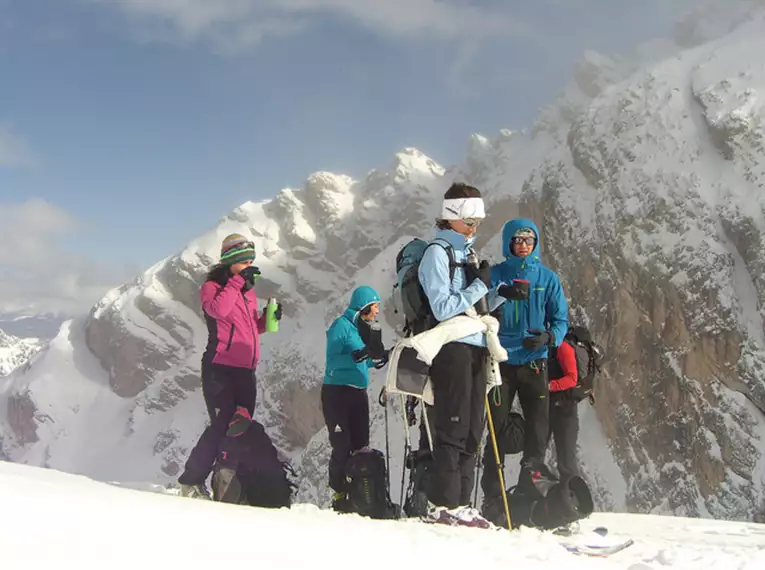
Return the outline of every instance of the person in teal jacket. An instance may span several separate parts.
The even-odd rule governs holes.
[[[502,252],[506,261],[491,267],[491,284],[499,286],[499,294],[507,300],[501,307],[499,339],[508,353],[508,360],[500,365],[503,384],[491,392],[492,416],[500,441],[504,428],[511,428],[510,411],[513,400],[517,392],[524,415],[524,445],[519,485],[528,481],[532,473],[543,469],[549,429],[549,389],[547,365],[548,347],[560,345],[568,330],[568,306],[562,286],[557,274],[542,264],[540,253],[540,232],[532,220],[520,218],[506,222],[502,234]],[[493,453],[484,453],[484,474],[481,481],[484,494],[484,514],[490,514],[485,502],[501,496]]]
[[[324,381],[321,393],[322,408],[332,451],[329,466],[329,484],[334,492],[333,508],[341,509],[346,492],[345,466],[352,452],[369,446],[369,405],[366,390],[369,384],[369,368],[382,368],[387,363],[387,352],[383,346],[379,327],[374,322],[380,308],[381,297],[372,287],[360,286],[353,291],[349,306],[331,325],[327,331],[326,362]]]

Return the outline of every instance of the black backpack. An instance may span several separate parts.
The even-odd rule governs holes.
[[[574,349],[576,360],[578,376],[577,386],[570,390],[574,401],[579,402],[586,398],[594,402],[594,378],[601,370],[601,366],[604,359],[604,352],[601,346],[593,341],[589,330],[581,325],[570,328],[563,342],[567,342]],[[549,350],[549,364],[550,378],[554,379],[563,375],[560,365],[557,359],[557,347]]]
[[[287,475],[295,475],[294,471],[288,463],[280,460],[276,449],[262,425],[252,420],[245,432],[236,436],[226,436],[221,444],[219,454],[214,467],[212,483],[213,499],[222,502],[272,508],[287,507],[291,506],[293,490],[296,486]]]
[[[433,245],[438,245],[444,249],[449,258],[450,281],[453,280],[456,269],[466,264],[456,262],[453,248],[447,241],[437,239],[430,243],[419,238],[415,238],[402,248],[397,255],[396,264],[397,282],[393,289],[398,288],[401,298],[401,306],[405,319],[405,323],[403,331],[405,336],[416,335],[435,326],[437,322],[432,312],[429,301],[423,290],[418,277],[419,266],[426,249]]]
[[[395,508],[390,499],[387,488],[387,479],[384,455],[381,451],[375,449],[356,451],[347,461],[345,471],[347,486],[347,498],[343,510],[347,512],[351,512],[377,519],[393,518],[395,514]]]
[[[594,502],[589,488],[584,480],[578,476],[573,476],[561,481],[545,467],[535,472],[522,472],[517,485],[507,491],[513,527],[527,526],[545,529],[553,529],[564,526],[590,515],[594,509]],[[499,523],[506,525],[503,511]],[[495,503],[500,503],[499,498]]]

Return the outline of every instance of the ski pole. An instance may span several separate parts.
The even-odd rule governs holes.
[[[508,501],[507,497],[507,493],[505,489],[504,476],[498,448],[496,438],[495,430],[489,403],[488,394],[485,394],[485,403],[490,434],[491,436],[493,447],[498,473],[501,488],[501,492],[506,516],[507,522],[508,530],[512,530],[512,526]]]
[[[479,488],[480,484],[479,480],[481,463],[481,459],[483,452],[483,434],[485,430],[486,426],[486,418],[484,418],[484,423],[483,427],[481,431],[481,436],[478,443],[478,448],[476,454],[476,466],[474,479],[475,483],[474,498],[474,507],[477,508]]]
[[[403,411],[405,435],[404,459],[402,465],[402,472],[399,504],[400,512],[403,512],[404,504],[404,493],[405,477],[407,462],[410,454],[411,448],[410,436],[408,419],[406,414],[405,399],[404,395],[401,393],[401,407]]]
[[[389,433],[388,413],[387,398],[387,394],[383,403],[382,391],[377,402],[384,405],[385,440],[386,452],[386,484],[388,497],[390,495],[390,456]]]

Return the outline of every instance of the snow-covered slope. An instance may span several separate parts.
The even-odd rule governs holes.
[[[765,525],[635,515],[597,515],[582,526],[607,525],[611,534],[633,537],[636,544],[609,559],[592,559],[568,553],[553,536],[525,527],[514,533],[430,525],[411,521],[376,521],[355,515],[341,515],[304,504],[277,510],[220,504],[114,486],[59,472],[0,462],[0,502],[3,506],[0,529],[3,569],[56,568],[63,564],[83,570],[94,568],[178,567],[189,570],[242,564],[260,568],[486,568],[534,567],[541,570],[610,568],[688,570],[712,567],[743,570],[756,570],[765,565]]]
[[[676,39],[652,42],[629,57],[613,58],[589,52],[575,70],[572,83],[555,103],[543,109],[529,132],[500,131],[498,137],[472,136],[465,161],[447,170],[415,149],[405,149],[385,168],[359,181],[324,172],[311,176],[302,189],[284,189],[271,201],[244,204],[191,244],[102,299],[84,322],[72,321],[28,369],[14,373],[0,388],[0,420],[4,453],[13,459],[108,479],[165,482],[173,479],[206,421],[197,372],[205,335],[196,295],[206,269],[216,260],[221,239],[233,230],[253,235],[263,276],[256,287],[260,298],[275,294],[285,305],[285,317],[278,334],[264,336],[257,413],[284,452],[300,467],[302,501],[326,502],[326,433],[322,425],[318,394],[322,376],[325,327],[340,313],[355,284],[374,284],[385,297],[385,336],[392,340],[398,321],[388,301],[396,252],[409,235],[428,236],[443,192],[455,178],[479,185],[490,202],[490,217],[480,228],[482,255],[499,261],[499,229],[517,214],[533,217],[543,229],[543,259],[561,274],[575,320],[587,322],[609,355],[593,409],[583,404],[580,458],[601,509],[670,513],[750,520],[765,518],[765,259],[763,255],[765,160],[762,93],[765,88],[765,1],[714,2],[680,25]],[[393,493],[398,497],[403,436],[400,410],[389,408]],[[383,409],[373,403],[373,445],[385,447]],[[376,401],[382,378],[377,372],[369,395]]]
[[[12,371],[26,363],[40,347],[41,343],[38,339],[26,338],[19,338],[6,333],[0,329],[0,377],[9,375]]]

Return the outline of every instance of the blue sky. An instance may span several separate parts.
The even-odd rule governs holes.
[[[108,286],[177,250],[241,202],[271,197],[283,186],[299,187],[313,170],[330,170],[361,177],[371,168],[386,166],[396,150],[414,145],[444,165],[460,161],[472,131],[494,135],[499,129],[529,126],[539,106],[552,100],[568,79],[571,66],[585,48],[616,52],[656,34],[665,34],[676,8],[667,0],[501,0],[127,0],[0,0],[0,239],[0,311],[29,306],[37,310],[86,306]],[[46,279],[40,265],[54,259],[64,284]]]

